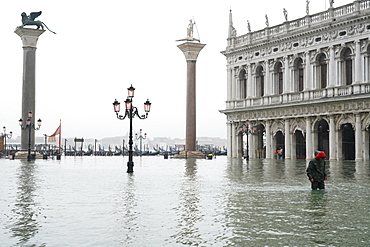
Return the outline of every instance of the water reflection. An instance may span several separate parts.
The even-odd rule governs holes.
[[[185,171],[183,181],[180,188],[179,197],[179,206],[175,209],[178,216],[178,224],[177,228],[179,228],[178,232],[171,237],[175,239],[176,243],[180,243],[184,245],[194,246],[198,246],[201,242],[202,239],[197,224],[202,220],[203,216],[201,212],[200,199],[200,191],[198,179],[197,174],[197,163],[196,159],[192,159],[188,158],[185,163]]]
[[[27,246],[27,244],[38,232],[41,226],[38,218],[41,217],[42,211],[42,207],[35,201],[37,193],[36,192],[38,188],[38,180],[36,175],[37,173],[37,165],[32,162],[21,161],[20,166],[17,172],[18,181],[17,182],[18,185],[17,190],[17,197],[14,206],[11,211],[13,216],[10,220],[11,220],[10,230],[12,231],[12,237],[17,239],[19,245],[23,246]],[[41,244],[40,246],[45,246],[45,244]],[[36,246],[34,243],[32,246]]]
[[[117,236],[118,241],[120,245],[128,244],[127,245],[134,243],[137,238],[137,231],[139,231],[138,213],[136,209],[137,205],[137,200],[136,195],[137,191],[135,191],[135,177],[134,173],[127,173],[127,181],[125,181],[119,186],[122,190],[120,195],[115,196],[118,200],[115,206],[115,214],[119,214],[116,217],[117,224],[117,228],[122,232],[123,232],[121,236]]]

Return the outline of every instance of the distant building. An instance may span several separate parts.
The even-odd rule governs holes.
[[[242,133],[248,131],[249,155],[253,159],[262,152],[266,158],[274,158],[274,151],[282,147],[286,159],[312,159],[315,150],[324,150],[329,160],[369,160],[370,152],[370,116],[370,0],[357,0],[352,3],[335,8],[331,6],[329,10],[309,16],[308,5],[305,17],[273,26],[267,25],[265,29],[237,36],[232,23],[232,15],[230,10],[230,23],[227,49],[221,53],[227,57],[227,94],[226,109],[220,111],[227,116],[228,157],[241,157],[245,151],[246,135]],[[249,120],[248,130],[245,123]]]

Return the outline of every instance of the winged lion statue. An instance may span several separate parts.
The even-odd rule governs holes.
[[[19,27],[23,28],[25,26],[32,25],[36,25],[38,30],[41,27],[43,31],[44,30],[44,26],[51,32],[55,34],[57,34],[56,33],[50,30],[46,25],[46,24],[39,20],[34,20],[43,13],[41,12],[43,11],[38,11],[40,12],[31,12],[29,16],[24,12],[21,14],[22,18],[22,25]]]

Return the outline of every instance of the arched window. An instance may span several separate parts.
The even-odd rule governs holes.
[[[275,64],[275,68],[274,72],[275,76],[275,89],[276,87],[275,93],[278,94],[282,94],[283,92],[283,73],[282,64],[283,63],[279,62]]]
[[[304,90],[304,67],[302,58],[298,58],[296,61],[294,70],[295,72],[295,82],[296,86],[295,87],[295,91],[299,90],[298,91],[300,92]]]
[[[327,87],[327,63],[325,54],[321,54],[318,58],[319,66],[318,75],[319,73],[319,87],[322,89]]]
[[[343,66],[343,73],[345,85],[351,85],[353,81],[353,72],[352,74],[353,68],[353,64],[351,55],[351,51],[349,48],[345,48],[345,49],[342,54],[343,60],[344,61]]]
[[[243,69],[242,69],[239,74],[239,93],[240,99],[245,99],[247,95],[247,74],[245,70]]]
[[[261,97],[264,96],[264,73],[263,68],[262,66],[258,66],[258,68],[256,70],[256,95],[257,97]]]

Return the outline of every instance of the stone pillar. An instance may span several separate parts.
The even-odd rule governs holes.
[[[336,86],[336,72],[335,59],[335,55],[334,46],[331,46],[330,48],[329,57],[330,55],[329,64],[329,80],[328,87],[330,88]],[[332,95],[328,95],[329,97],[334,96]]]
[[[233,122],[232,125],[232,129],[231,133],[232,137],[232,148],[231,153],[232,151],[231,156],[232,158],[236,158],[237,157],[238,149],[238,145],[237,134],[236,130],[237,132],[235,125],[236,127],[236,123]]]
[[[355,126],[355,154],[356,152],[355,160],[358,161],[362,161],[363,159],[362,153],[363,149],[362,135],[361,120],[361,115],[362,114],[359,113],[355,114],[356,119]]]
[[[32,123],[36,120],[35,113],[35,66],[37,42],[40,35],[46,31],[42,30],[23,28],[18,28],[14,31],[21,38],[23,46],[23,74],[22,97],[22,118],[25,122],[28,117],[28,112],[31,111],[33,112]],[[28,141],[29,137],[28,130],[21,130],[21,150],[28,150]],[[32,128],[31,133],[31,150],[35,144],[35,132]]]
[[[196,151],[196,63],[198,55],[205,45],[205,44],[196,43],[192,42],[186,42],[177,46],[182,51],[185,56],[187,63],[187,86],[186,119],[186,151]]]
[[[271,133],[271,126],[270,121],[266,121],[266,127],[265,125],[266,131],[266,159],[271,159],[272,157],[271,140],[272,140]]]
[[[359,40],[355,42],[355,84],[358,84],[362,82],[362,74],[363,68],[362,70],[361,55],[361,44],[360,40]]]
[[[249,64],[248,67],[248,71],[247,88],[247,98],[249,98],[253,96],[254,96],[252,86],[253,81],[252,78],[253,78],[252,75],[252,64]]]
[[[229,68],[227,70],[227,99],[228,101],[232,99],[232,70],[233,69]]]
[[[308,117],[306,119],[306,158],[307,160],[311,160],[313,157],[312,141],[311,124],[311,119],[312,118]]]
[[[335,124],[335,120],[334,115],[330,115],[329,118],[330,119],[329,126],[329,155],[328,159],[331,160],[336,160],[336,135]]]
[[[285,159],[291,159],[291,144],[290,139],[291,141],[290,132],[290,123],[289,119],[285,119],[285,149],[284,154],[285,152]]]
[[[232,157],[233,140],[232,131],[232,124],[233,123],[229,122],[227,124],[227,157]]]

